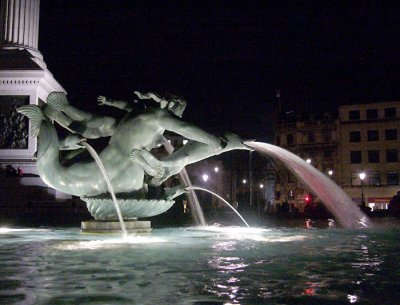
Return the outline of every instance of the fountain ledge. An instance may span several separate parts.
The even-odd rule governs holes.
[[[114,221],[110,220],[91,220],[87,221],[81,221],[81,233],[121,233],[121,223],[117,220]],[[127,233],[148,233],[152,231],[151,225],[151,221],[142,221],[129,219],[124,221]]]

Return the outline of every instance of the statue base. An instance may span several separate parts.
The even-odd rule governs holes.
[[[100,233],[102,234],[107,233],[121,233],[121,226],[119,221],[113,220],[107,221],[109,220],[92,220],[88,221],[81,221],[81,232],[86,233]],[[152,231],[151,225],[151,221],[126,220],[124,221],[127,233],[148,233]]]

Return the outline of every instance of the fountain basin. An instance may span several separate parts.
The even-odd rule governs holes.
[[[120,207],[123,219],[129,220],[130,219],[134,220],[138,218],[145,218],[154,216],[163,213],[173,206],[175,201],[171,200],[142,199],[136,199],[118,198],[118,202]],[[87,207],[91,215],[97,220],[106,220],[110,221],[119,219],[114,205],[111,198],[87,197],[82,197],[81,199],[86,202]]]

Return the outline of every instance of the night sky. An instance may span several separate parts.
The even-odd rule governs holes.
[[[189,103],[183,118],[217,134],[230,130],[246,138],[271,141],[273,111],[277,111],[276,90],[281,90],[281,99],[286,110],[309,111],[335,110],[339,104],[400,99],[400,9],[379,2],[339,4],[335,1],[163,1],[41,0],[39,48],[51,72],[67,91],[71,103],[87,110],[97,107],[96,96],[101,95],[132,100],[134,90],[176,94],[185,97]]]

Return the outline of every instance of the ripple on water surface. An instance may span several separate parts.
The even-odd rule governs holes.
[[[397,240],[399,229],[375,230],[279,229],[250,229],[210,227],[206,229],[189,228],[156,230],[150,235],[133,237],[123,240],[115,236],[104,237],[79,234],[79,230],[12,230],[0,232],[0,304],[7,304],[131,304],[220,304],[224,303],[241,304],[344,304],[349,303],[372,304],[395,304],[400,296],[400,286],[397,281],[400,270],[400,249]]]

